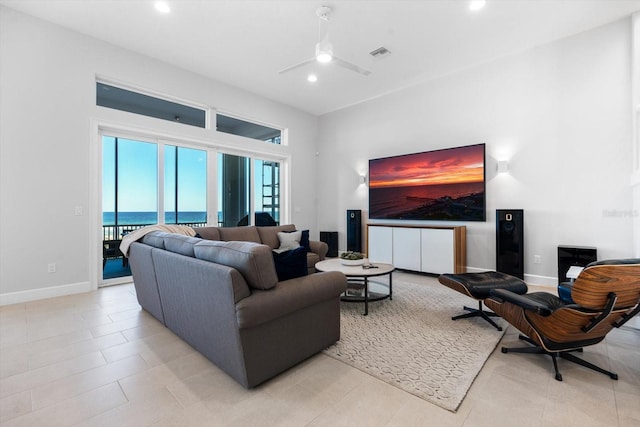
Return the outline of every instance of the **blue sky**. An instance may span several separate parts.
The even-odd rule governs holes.
[[[119,179],[118,186],[119,191],[118,210],[122,212],[156,212],[158,203],[157,172],[158,144],[148,143],[118,137],[118,175]],[[178,150],[178,159],[179,211],[185,212],[189,211],[202,212],[207,211],[207,152],[202,150],[165,145],[165,176],[164,183],[165,212],[173,212],[175,208],[175,155]],[[115,208],[115,137],[103,136],[103,212],[113,212]],[[262,175],[258,172],[261,164],[258,160],[254,182],[256,191],[254,203],[257,211],[261,210]],[[221,168],[218,168],[218,182],[221,182]],[[222,202],[219,197],[218,204]]]
[[[158,202],[157,173],[158,168],[157,161],[157,144],[129,140],[119,138],[118,143],[118,183],[119,193],[118,208],[120,212],[156,211]],[[206,151],[180,147],[178,157],[179,189],[179,210],[184,211],[206,211]],[[103,139],[103,211],[109,212],[115,211],[115,138],[106,136]],[[177,147],[165,146],[165,211],[174,211],[175,201],[175,155]]]

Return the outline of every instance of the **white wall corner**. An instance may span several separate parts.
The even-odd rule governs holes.
[[[69,295],[87,292],[93,290],[91,286],[90,282],[80,282],[78,283],[70,284],[50,287],[0,294],[0,306],[15,304]]]

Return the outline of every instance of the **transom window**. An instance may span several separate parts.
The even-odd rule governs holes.
[[[123,111],[180,123],[202,128],[206,128],[206,112],[205,110],[128,90],[103,83],[97,81],[96,86],[96,105]]]
[[[216,118],[217,131],[263,141],[274,144],[281,144],[282,131],[278,129],[228,116],[217,113]]]

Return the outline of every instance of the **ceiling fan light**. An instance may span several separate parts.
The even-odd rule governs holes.
[[[316,56],[316,60],[321,63],[326,63],[330,62],[333,58],[333,56],[328,52],[321,52]]]
[[[477,11],[483,8],[486,4],[486,0],[471,0],[469,4],[469,9],[472,11]]]
[[[324,40],[316,45],[316,60],[321,63],[326,63],[330,62],[333,58],[333,52],[331,44]]]
[[[156,1],[154,4],[155,9],[159,12],[165,14],[166,14],[170,13],[171,9],[168,3],[164,1]]]

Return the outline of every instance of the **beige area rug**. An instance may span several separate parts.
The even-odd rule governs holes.
[[[323,352],[328,355],[392,385],[455,413],[484,364],[504,334],[480,318],[462,319],[452,322],[451,317],[461,313],[463,305],[477,308],[477,302],[440,284],[437,279],[420,277],[420,283],[393,280],[393,299],[370,303],[368,316],[363,316],[364,304],[341,302],[341,340]],[[508,323],[496,317],[495,321],[505,329]]]

